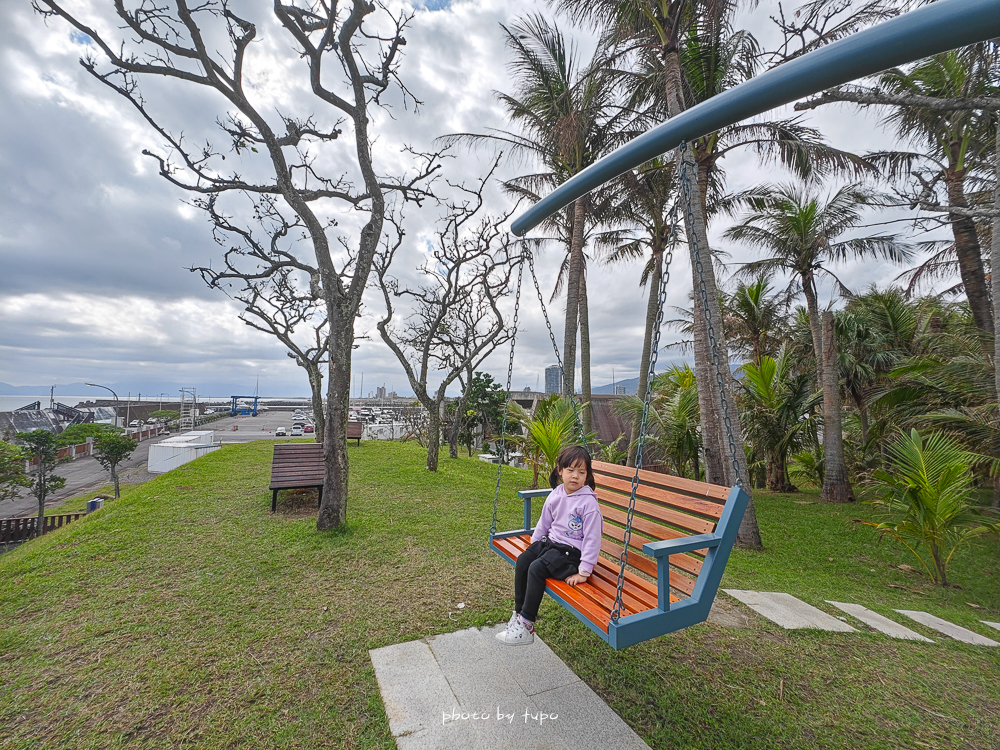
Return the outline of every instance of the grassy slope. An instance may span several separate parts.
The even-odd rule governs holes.
[[[507,618],[512,594],[511,569],[486,549],[495,471],[476,460],[444,461],[436,476],[422,470],[422,451],[411,445],[368,443],[352,450],[352,488],[346,529],[319,536],[309,507],[270,516],[267,486],[270,442],[228,447],[144,485],[129,487],[105,510],[0,557],[0,747],[393,747],[367,649]],[[897,642],[875,634],[844,635],[783,631],[740,607],[749,627],[731,630],[707,623],[616,654],[571,617],[546,599],[538,628],[545,640],[655,748],[795,748],[990,747],[1000,733],[1000,650],[969,647],[941,638],[935,645]],[[968,552],[954,564],[955,590],[934,591],[892,566],[913,561],[851,519],[870,513],[868,508],[797,504],[811,496],[758,496],[757,502],[767,553],[734,553],[723,586],[786,591],[829,610],[823,599],[854,600],[889,615],[894,607],[923,609],[986,632],[977,618],[1000,620],[1000,544]],[[503,485],[500,529],[515,527],[521,509],[512,491],[527,484],[526,473],[510,473]],[[888,582],[919,588],[921,594],[887,587]]]

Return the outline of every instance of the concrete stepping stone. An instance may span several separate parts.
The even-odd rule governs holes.
[[[508,647],[496,641],[494,635],[503,625],[477,629],[473,628],[413,642],[376,649],[369,651],[398,750],[429,750],[433,748],[476,750],[495,750],[509,747],[554,750],[605,750],[609,747],[648,750],[648,745],[584,683],[537,637],[530,647]]]
[[[934,643],[934,641],[869,609],[857,604],[832,601],[827,602],[880,632],[894,638]]]
[[[786,629],[817,629],[836,632],[857,632],[857,630],[844,622],[786,593],[749,591],[725,589],[725,592],[748,606],[760,615]]]
[[[1000,630],[1000,623],[996,622],[981,620],[983,623],[998,630]]]
[[[974,645],[991,646],[1000,646],[1000,643],[967,629],[940,618],[921,611],[895,610],[930,628],[961,642]]]

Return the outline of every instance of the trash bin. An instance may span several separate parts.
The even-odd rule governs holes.
[[[87,502],[86,511],[88,514],[102,508],[104,504],[104,498],[95,498]]]

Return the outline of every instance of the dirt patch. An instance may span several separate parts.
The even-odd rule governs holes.
[[[745,608],[716,596],[707,619],[708,622],[721,627],[736,629],[753,629],[753,624]]]
[[[318,491],[314,489],[279,490],[276,515],[287,520],[296,520],[316,516],[318,507]]]

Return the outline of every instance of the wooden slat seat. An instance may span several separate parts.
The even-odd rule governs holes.
[[[364,423],[357,421],[349,421],[347,424],[347,440],[356,439],[359,447],[363,435]]]
[[[276,511],[277,492],[285,489],[317,489],[321,503],[325,469],[323,458],[323,445],[318,443],[277,443],[274,447],[269,488],[272,492],[272,513]]]
[[[625,539],[629,496],[634,469],[601,462],[593,462],[598,498],[604,519],[600,558],[587,582],[573,588],[561,580],[548,579],[546,591],[616,649],[705,620],[749,497],[738,487],[732,489],[649,471],[640,470],[622,592],[622,609],[617,623],[611,622],[620,570],[620,557]],[[525,502],[526,528],[495,535],[490,546],[511,565],[530,543],[530,502],[543,493],[531,491],[520,493]],[[705,548],[655,554],[657,543],[669,545],[705,543]]]

